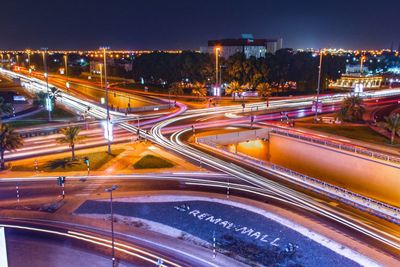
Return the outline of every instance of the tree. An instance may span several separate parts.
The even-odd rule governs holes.
[[[11,151],[15,150],[23,145],[23,143],[22,139],[18,133],[14,131],[14,129],[7,124],[0,124],[0,152],[1,162],[0,169],[3,170],[5,169],[4,153],[7,151]]]
[[[243,93],[243,87],[236,81],[232,81],[234,82],[229,83],[225,90],[225,91],[227,94],[231,94],[233,97],[235,101],[236,99],[236,95],[241,93],[242,91]]]
[[[5,98],[0,97],[0,112],[1,114],[10,115],[13,113],[13,107],[11,103],[6,103],[4,99]]]
[[[37,103],[38,101],[39,105],[43,105],[44,106],[46,104],[47,94],[41,91],[37,93],[36,92]]]
[[[395,113],[397,114],[392,114],[389,116],[387,116],[383,119],[385,119],[385,122],[380,122],[378,125],[383,128],[386,129],[391,132],[391,144],[394,144],[395,135],[398,134],[396,135],[400,136],[400,113]]]
[[[269,83],[261,83],[257,85],[256,90],[259,96],[263,98],[263,99],[267,101],[267,105],[268,107],[269,97],[270,97],[272,93],[272,89]]]
[[[56,99],[60,97],[60,90],[54,87],[51,87],[50,90],[50,98],[52,102],[54,105],[55,108],[56,106]]]
[[[72,156],[72,160],[75,160],[75,144],[82,140],[84,138],[83,136],[79,136],[79,133],[81,129],[78,127],[67,127],[60,130],[63,135],[64,136],[59,138],[58,137],[57,142],[64,144],[69,144],[69,145],[71,148]]]
[[[363,105],[363,101],[362,98],[356,95],[352,95],[347,97],[342,101],[341,108],[339,111],[339,116],[342,120],[349,121],[358,121],[362,120],[363,114],[365,113],[365,109]]]
[[[199,82],[195,82],[192,88],[192,94],[197,96],[198,98],[203,97],[207,95],[207,87],[206,89],[205,84]]]
[[[181,82],[175,82],[170,85],[169,93],[175,96],[176,98],[179,95],[183,95],[183,86]]]

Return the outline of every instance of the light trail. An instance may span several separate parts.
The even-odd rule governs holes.
[[[162,118],[158,119],[159,123],[152,127],[150,133],[141,129],[140,135],[153,142],[165,148],[189,158],[233,176],[251,184],[256,188],[260,188],[268,191],[282,199],[286,200],[294,205],[300,205],[316,213],[340,223],[398,250],[400,249],[399,241],[398,237],[389,234],[381,231],[374,226],[335,211],[330,207],[317,201],[309,196],[279,184],[231,163],[226,162],[190,147],[180,141],[178,136],[191,129],[184,129],[178,133],[174,133],[169,141],[162,133],[162,129],[173,123],[187,119],[194,119],[198,117],[228,113],[239,113],[245,111],[250,112],[254,109],[259,110],[263,110],[275,108],[298,108],[312,105],[313,97],[296,98],[270,101],[269,107],[264,103],[247,104],[245,110],[239,105],[186,111],[184,115],[177,117],[173,113],[167,118]],[[92,114],[99,118],[105,118],[105,110],[97,105],[69,96],[66,97],[68,104],[79,110],[83,110],[90,106]],[[367,99],[371,98],[392,96],[400,94],[400,89],[391,89],[365,93],[360,96]],[[349,94],[337,94],[335,95],[323,96],[319,99],[325,104],[333,104],[339,102]],[[137,128],[126,123],[121,123],[120,126],[125,129],[132,132],[136,132]],[[111,115],[118,117],[125,115],[115,112]],[[185,108],[181,108],[181,112],[178,114],[183,114]],[[153,121],[150,123],[155,123],[158,121]]]
[[[15,229],[32,231],[61,236],[69,238],[75,239],[103,247],[112,248],[111,241],[106,239],[74,231],[63,232],[34,227],[23,226],[8,224],[0,224],[1,227]],[[115,242],[115,250],[128,255],[136,257],[153,264],[157,264],[158,259],[161,259],[163,262],[162,266],[166,267],[171,266],[179,267],[181,266],[169,260],[163,258],[157,255],[144,250],[117,242]]]

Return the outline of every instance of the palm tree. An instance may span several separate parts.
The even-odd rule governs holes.
[[[347,97],[342,101],[341,108],[339,111],[339,117],[344,120],[349,121],[357,121],[362,120],[363,114],[365,113],[365,109],[363,105],[363,101],[361,97],[354,95],[352,95]]]
[[[7,124],[0,124],[0,152],[1,162],[0,169],[3,170],[5,169],[4,153],[7,151],[11,151],[15,150],[23,145],[23,143],[22,139],[18,133],[14,131],[14,129]]]
[[[71,148],[72,156],[72,160],[75,160],[75,144],[82,140],[84,138],[83,136],[79,136],[79,132],[82,130],[78,127],[67,127],[62,129],[61,128],[61,132],[64,136],[57,139],[57,142],[64,144],[69,144],[69,145]]]
[[[378,125],[383,128],[389,130],[391,133],[391,144],[394,144],[395,135],[398,134],[396,135],[400,136],[400,113],[395,113],[397,114],[391,114],[390,116],[386,116],[385,118],[385,122],[380,122]]]
[[[54,87],[51,87],[50,90],[49,94],[52,101],[52,105],[53,103],[55,108],[56,106],[56,99],[60,97],[60,90]]]
[[[36,92],[37,103],[38,101],[39,105],[43,105],[44,107],[47,98],[47,94],[41,91],[37,93]]]
[[[236,99],[236,95],[241,93],[242,91],[243,93],[243,87],[236,81],[231,81],[233,82],[229,83],[225,90],[226,93],[232,95],[234,99],[234,102]]]
[[[267,107],[269,102],[269,97],[270,97],[272,93],[272,89],[269,83],[265,82],[257,85],[256,90],[259,96],[260,96],[265,100],[267,101]]]
[[[195,82],[192,88],[192,94],[197,95],[198,98],[203,97],[207,95],[207,89],[204,84],[199,82]]]
[[[5,98],[0,97],[0,112],[1,114],[10,115],[13,113],[13,107],[11,103],[6,103],[4,99]]]

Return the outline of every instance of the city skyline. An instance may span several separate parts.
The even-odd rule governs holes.
[[[198,3],[190,3],[178,0],[168,4],[157,0],[133,2],[118,0],[111,6],[104,2],[86,1],[82,3],[75,1],[53,3],[49,1],[33,2],[23,0],[17,3],[9,2],[3,3],[4,10],[10,11],[1,15],[0,22],[2,32],[2,37],[0,41],[0,49],[18,49],[48,47],[55,49],[96,49],[99,45],[106,44],[115,49],[137,49],[160,50],[168,49],[197,50],[211,39],[238,38],[243,33],[251,33],[256,38],[283,38],[285,47],[296,48],[309,48],[332,47],[350,49],[379,49],[398,48],[400,41],[400,34],[392,31],[390,27],[382,27],[382,22],[389,25],[394,25],[396,21],[396,11],[400,6],[397,1],[385,0],[380,2],[379,7],[383,7],[384,12],[380,12],[372,1],[353,1],[349,3],[342,0],[336,1],[334,5],[325,5],[313,0],[301,3],[265,1],[256,0],[246,4],[239,1],[221,1],[215,2],[207,0]]]

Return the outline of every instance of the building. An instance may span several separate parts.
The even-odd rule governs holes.
[[[110,68],[118,68],[123,70],[126,72],[132,71],[133,67],[133,64],[131,60],[121,59],[107,58],[107,67]],[[90,66],[90,72],[95,73],[99,72],[102,67],[104,63],[102,58],[98,58],[94,59],[91,59],[89,64]]]
[[[363,88],[370,89],[376,89],[381,88],[385,82],[385,78],[381,76],[371,75],[362,75],[358,74],[343,74],[342,77],[330,85],[331,88],[355,88],[358,86],[362,86]]]
[[[242,34],[242,37],[238,39],[230,39],[212,40],[208,41],[208,46],[200,49],[202,53],[207,53],[214,54],[217,47],[222,48],[220,49],[221,57],[228,58],[233,55],[240,52],[245,54],[246,58],[252,57],[253,56],[257,58],[265,57],[266,53],[270,53],[274,54],[278,50],[283,48],[283,39],[254,39],[252,34]]]

